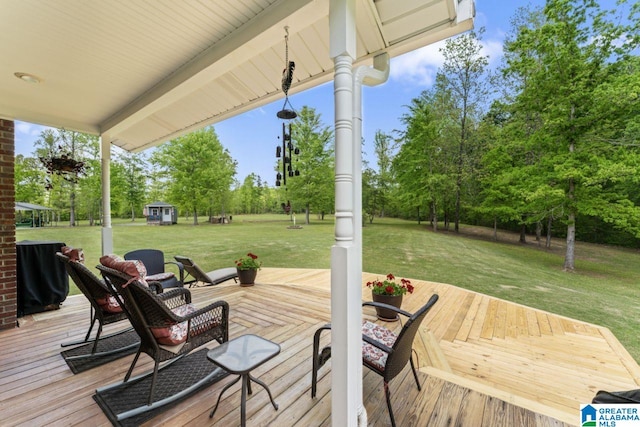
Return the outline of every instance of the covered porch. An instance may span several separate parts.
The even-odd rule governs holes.
[[[617,390],[639,388],[640,368],[608,329],[490,297],[445,284],[413,280],[417,291],[404,299],[403,308],[413,312],[435,292],[441,298],[423,323],[421,332],[414,342],[423,390],[418,392],[409,368],[391,382],[392,402],[398,425],[523,426],[552,426],[579,425],[579,403],[588,403],[598,389]],[[321,369],[317,399],[310,398],[312,339],[314,330],[331,320],[331,272],[327,270],[263,268],[259,273],[256,286],[244,289],[231,281],[217,286],[191,289],[197,306],[219,299],[227,300],[231,307],[230,339],[250,332],[281,344],[282,352],[255,371],[254,375],[268,384],[280,409],[274,411],[264,390],[258,387],[247,401],[248,425],[309,426],[331,426],[331,361]],[[67,298],[61,310],[30,315],[20,319],[20,327],[3,333],[3,345],[0,351],[0,395],[3,425],[111,425],[92,397],[96,388],[122,380],[133,354],[74,376],[60,355],[60,342],[83,336],[88,322],[89,306],[83,295]],[[235,385],[226,393],[214,418],[209,420],[208,415],[222,388],[231,378],[226,378],[156,416],[145,425],[235,425],[239,424],[240,384]],[[365,369],[363,377],[363,400],[370,426],[390,426],[380,377]],[[380,275],[363,273],[362,300],[370,300],[370,291],[364,284]],[[149,369],[153,363],[143,355],[136,373]],[[366,309],[364,317],[374,320],[374,313]]]

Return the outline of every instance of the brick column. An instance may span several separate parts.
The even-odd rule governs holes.
[[[14,167],[15,162],[14,153],[15,148],[14,141],[14,121],[0,118],[0,330],[14,328],[17,323],[17,285],[16,281],[15,208]]]

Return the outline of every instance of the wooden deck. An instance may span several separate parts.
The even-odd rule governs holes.
[[[417,291],[404,299],[403,308],[411,312],[425,302],[432,293],[439,293],[440,300],[428,315],[414,344],[419,356],[423,389],[418,391],[408,368],[391,383],[394,409],[399,426],[558,426],[579,424],[579,403],[588,403],[598,389],[619,390],[638,388],[640,383],[640,367],[607,329],[544,312],[443,284],[414,281]],[[231,307],[230,337],[253,332],[281,344],[282,353],[253,372],[269,386],[280,409],[275,412],[262,388],[256,386],[247,403],[248,426],[330,426],[330,362],[322,368],[317,399],[310,398],[312,332],[330,320],[330,272],[326,270],[280,269],[265,268],[259,273],[257,286],[245,288],[229,282],[216,286],[191,290],[197,306],[218,298],[228,301]],[[68,298],[60,310],[20,318],[20,328],[0,332],[0,424],[4,426],[25,425],[110,425],[92,396],[96,388],[122,379],[133,357],[128,356],[96,369],[73,375],[60,355],[60,343],[85,334],[88,321],[88,304],[82,296]],[[222,380],[154,418],[147,425],[207,425],[226,426],[239,424],[240,385],[236,385],[226,393],[213,420],[207,417],[221,389],[228,380]],[[380,377],[364,369],[365,402],[370,426],[390,426]],[[150,369],[149,358],[143,355],[135,373]],[[363,299],[370,300],[369,290],[363,285]],[[364,282],[377,276],[365,273]]]

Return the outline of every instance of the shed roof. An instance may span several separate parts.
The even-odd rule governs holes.
[[[38,205],[24,202],[15,202],[15,210],[18,211],[31,211],[50,210],[54,210],[54,209],[43,206]]]

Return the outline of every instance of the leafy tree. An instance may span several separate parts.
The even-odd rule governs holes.
[[[522,118],[535,117],[541,123],[519,139],[523,152],[537,154],[526,164],[519,163],[521,176],[537,176],[536,180],[520,187],[528,204],[538,201],[536,208],[548,203],[550,193],[559,204],[554,211],[563,212],[562,219],[566,225],[567,245],[564,270],[575,269],[575,247],[576,221],[579,215],[600,217],[606,222],[640,235],[640,212],[630,199],[623,181],[637,180],[638,149],[617,145],[622,141],[628,141],[629,129],[621,124],[630,122],[622,118],[637,115],[638,102],[625,96],[612,103],[613,96],[620,95],[621,81],[637,81],[637,69],[633,71],[632,51],[638,46],[639,28],[637,16],[631,15],[625,24],[620,24],[615,11],[606,11],[595,1],[549,0],[543,10],[542,23],[520,26],[516,37],[506,44],[507,65],[504,71],[506,76],[518,76],[513,81],[519,82],[514,108]],[[535,175],[525,172],[535,168]],[[637,5],[630,10],[637,13]]]
[[[16,201],[27,202],[37,204],[44,204],[45,196],[45,189],[42,184],[45,179],[45,173],[39,160],[33,157],[27,157],[20,154],[15,157],[14,176],[15,174]]]
[[[152,155],[151,160],[169,179],[167,183],[168,189],[168,195],[173,202],[189,212],[193,212],[194,224],[198,224],[198,212],[205,209],[224,211],[236,171],[236,163],[231,157],[229,153],[220,143],[213,127],[209,127],[191,133],[173,140],[159,147]]]
[[[35,141],[36,155],[42,159],[46,159],[67,157],[79,162],[85,162],[92,157],[92,153],[95,151],[93,147],[98,144],[96,136],[85,134],[79,132],[62,129],[52,130],[47,129],[42,132],[39,139]],[[69,215],[69,222],[70,226],[76,226],[76,185],[82,174],[77,171],[60,175],[55,174],[49,177],[51,181],[49,187],[52,188],[58,187],[58,190],[50,193],[52,205],[59,209],[63,208],[66,204],[61,198],[68,197]]]
[[[245,179],[242,185],[238,188],[239,206],[239,212],[244,213],[260,213],[264,212],[263,207],[264,200],[262,198],[264,190],[260,177],[252,172]]]
[[[334,191],[334,153],[331,147],[333,140],[333,133],[328,126],[323,125],[321,121],[321,115],[316,113],[314,108],[304,106],[292,124],[292,143],[301,150],[294,168],[300,170],[300,175],[292,177],[287,180],[287,200],[292,200],[294,205],[299,204],[305,206],[305,222],[309,224],[310,209],[313,204],[319,211],[330,211],[333,205]]]
[[[374,150],[378,168],[378,172],[375,176],[376,196],[377,209],[381,217],[385,217],[385,208],[387,205],[394,180],[391,166],[393,158],[392,148],[393,140],[391,136],[382,132],[381,130],[377,130],[374,137]]]
[[[128,209],[131,222],[135,221],[135,215],[136,211],[141,212],[145,199],[147,176],[145,157],[141,154],[137,154],[124,151],[118,154],[117,161],[122,167],[123,180],[122,181],[122,188],[118,193],[125,203],[123,203]]]
[[[487,57],[482,55],[480,41],[483,30],[477,33],[473,31],[447,40],[444,47],[440,50],[444,57],[444,62],[436,77],[436,90],[441,96],[445,96],[448,104],[452,105],[450,121],[457,131],[453,136],[457,148],[455,154],[455,185],[454,189],[455,199],[454,231],[458,232],[461,212],[462,196],[465,183],[472,175],[476,152],[472,144],[473,129],[480,118],[488,93],[487,81],[488,61]]]
[[[393,160],[393,169],[400,189],[399,196],[404,205],[409,207],[420,215],[420,209],[425,208],[430,214],[434,230],[437,230],[439,205],[444,204],[445,197],[453,191],[449,172],[451,168],[450,160],[445,156],[447,142],[439,136],[443,122],[438,119],[435,93],[425,91],[419,97],[412,100],[409,110],[401,119],[407,128],[401,133],[401,140],[402,144],[398,153]]]
[[[100,158],[100,145],[97,137],[87,134],[84,147],[84,155],[85,173],[83,177],[79,178],[77,186],[77,207],[79,218],[84,217],[89,221],[89,225],[94,225],[96,220],[101,218],[102,182]]]

